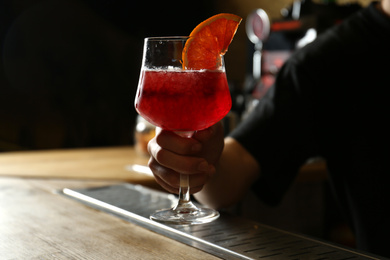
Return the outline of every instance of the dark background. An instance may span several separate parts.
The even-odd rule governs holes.
[[[215,13],[213,1],[199,1],[188,10],[188,3],[175,0],[171,1],[79,0],[36,0],[24,1],[0,0],[0,151],[8,151],[26,149],[46,149],[70,147],[82,147],[132,144],[134,123],[136,114],[133,105],[141,63],[143,38],[149,36],[188,35],[198,23]]]

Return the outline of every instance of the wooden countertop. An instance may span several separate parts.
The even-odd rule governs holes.
[[[95,187],[114,184],[123,181],[141,184],[154,188],[159,188],[152,176],[129,170],[125,167],[133,164],[146,165],[149,158],[136,153],[133,147],[113,147],[111,148],[98,148],[18,152],[0,153],[0,259],[155,259],[218,259],[209,254],[110,215],[96,210],[58,194],[57,191],[66,188],[76,188]],[[304,168],[300,170],[309,174],[313,171],[324,172],[324,165],[320,165],[314,167]]]
[[[52,178],[94,180],[116,180],[140,184],[154,188],[161,189],[159,185],[154,180],[153,176],[130,170],[128,166],[133,165],[142,165],[146,166],[149,159],[148,157],[137,153],[133,147],[123,146],[125,147],[91,148],[73,149],[28,151],[0,153],[0,176],[26,177],[39,178]]]
[[[0,259],[134,259],[218,259],[211,255],[115,217],[108,214],[91,208],[56,193],[56,191],[65,187],[75,188],[106,185],[116,183],[105,181],[91,181],[27,178],[0,177]]]
[[[125,146],[123,147],[94,148],[28,151],[0,153],[0,176],[34,177],[45,178],[83,179],[106,180],[118,180],[146,185],[159,189],[152,176],[129,170],[127,166],[136,164],[146,166],[150,157],[138,154],[133,147]],[[327,178],[326,162],[322,160],[314,160],[301,167],[298,177],[298,181],[320,181]]]
[[[57,191],[66,188],[96,187],[125,181],[142,184],[151,187],[158,187],[152,176],[127,170],[126,166],[132,164],[146,165],[148,158],[137,154],[132,147],[114,147],[112,148],[98,148],[18,152],[0,153],[0,259],[217,259],[216,257],[110,215],[96,210],[58,194]]]

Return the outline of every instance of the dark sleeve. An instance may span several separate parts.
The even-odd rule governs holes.
[[[311,80],[304,68],[297,65],[294,59],[290,59],[282,68],[278,75],[274,86],[270,89],[265,97],[261,100],[254,110],[230,135],[244,146],[256,159],[259,163],[261,168],[261,176],[253,186],[255,193],[265,202],[272,205],[279,203],[279,202],[295,177],[301,165],[311,156],[315,155],[315,150],[313,119],[313,111],[311,103],[312,98],[310,88]]]

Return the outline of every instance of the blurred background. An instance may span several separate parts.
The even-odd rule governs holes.
[[[232,129],[269,88],[278,70],[292,53],[314,39],[324,30],[340,22],[352,13],[369,4],[370,0],[353,1],[311,0],[300,1],[288,0],[202,0],[186,2],[175,0],[128,1],[124,0],[0,0],[0,152],[27,150],[126,145],[133,145],[136,114],[133,104],[141,65],[143,38],[150,36],[188,35],[196,25],[216,13],[227,12],[236,14],[244,18],[225,58],[227,74],[233,99],[233,110],[225,120],[227,132]],[[301,179],[294,184],[279,207],[270,209],[251,195],[235,211],[240,214],[280,228],[316,236],[353,246],[353,235],[341,218],[328,189],[325,176],[313,180]],[[252,25],[266,35],[259,46],[249,40],[246,30],[247,16],[260,7],[267,15]],[[254,67],[261,69],[260,77],[254,73]],[[262,59],[254,58],[256,51],[260,51]],[[267,18],[270,24],[268,34],[265,27]]]
[[[240,118],[247,104],[243,103],[242,94],[251,95],[256,89],[256,83],[251,79],[253,44],[249,41],[245,31],[245,19],[254,9],[261,8],[265,10],[271,22],[291,19],[292,0],[201,0],[184,4],[179,0],[161,1],[89,0],[0,0],[0,151],[119,145],[134,144],[133,132],[136,114],[132,104],[137,84],[141,62],[143,38],[149,36],[188,35],[197,24],[212,15],[222,12],[232,12],[244,18],[241,25],[225,59],[229,81],[236,103],[234,109]],[[323,1],[314,1],[315,9],[312,1],[303,1],[298,19],[324,12],[328,16],[334,14],[339,15],[339,9],[355,3],[348,1]],[[280,40],[273,40],[266,46],[267,40],[263,49],[275,49]],[[280,67],[283,59],[273,58]],[[264,86],[257,86],[257,92],[264,90]],[[358,3],[364,6],[368,4],[368,0]],[[300,32],[290,43],[302,36]]]

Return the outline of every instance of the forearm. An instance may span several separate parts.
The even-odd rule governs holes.
[[[257,162],[244,147],[232,138],[226,138],[224,149],[219,160],[216,173],[212,176],[210,180],[203,188],[200,192],[195,194],[195,198],[202,203],[214,208],[221,208],[228,207],[235,204],[242,199],[250,187],[260,174],[260,167]]]

